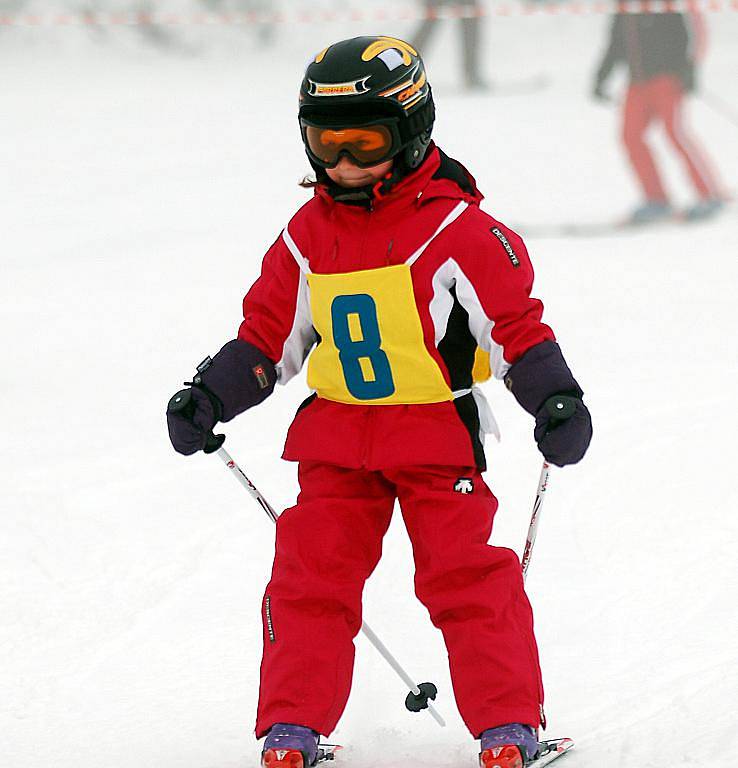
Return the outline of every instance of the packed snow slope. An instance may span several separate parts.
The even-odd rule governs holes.
[[[304,61],[333,38],[369,32],[409,35],[408,23],[383,29],[308,25],[278,28],[269,47],[239,29],[186,30],[185,41],[161,50],[142,43],[136,30],[90,33],[80,29],[8,28],[1,29],[0,193],[2,353],[2,514],[0,518],[0,764],[9,768],[233,768],[257,765],[258,747],[252,735],[261,647],[260,600],[270,569],[274,527],[215,457],[175,455],[166,437],[164,406],[198,362],[236,334],[242,295],[260,271],[260,257],[307,194],[296,185],[306,168],[295,120],[297,86]],[[596,428],[591,450],[581,465],[553,472],[528,582],[544,667],[551,736],[572,735],[578,746],[560,765],[602,768],[725,765],[738,748],[735,719],[738,688],[736,410],[736,308],[738,224],[734,207],[712,222],[585,239],[528,238],[547,317],[585,391]],[[489,77],[501,83],[545,71],[550,87],[530,95],[464,95],[457,90],[457,31],[447,28],[427,57],[438,104],[437,140],[471,169],[487,196],[485,209],[518,225],[617,219],[638,200],[619,145],[617,111],[588,100],[589,82],[607,22],[601,18],[503,18],[487,25]],[[346,746],[340,762],[359,768],[474,766],[477,749],[455,711],[442,640],[413,596],[411,551],[397,515],[381,563],[365,589],[365,617],[415,679],[436,681],[447,728],[404,710],[405,687],[363,637],[358,637],[354,690],[334,739]],[[503,430],[503,443],[490,445],[488,481],[501,501],[492,542],[522,550],[541,459],[532,440],[533,425],[498,381],[485,386]],[[289,506],[297,493],[295,467],[279,460],[284,433],[307,388],[299,379],[226,427],[227,447],[275,506]],[[703,76],[707,88],[738,105],[735,44],[738,13],[709,16],[712,44]],[[736,185],[738,127],[695,98],[688,110],[695,131],[719,163],[727,186]],[[681,204],[690,199],[682,172],[657,140],[670,185]]]

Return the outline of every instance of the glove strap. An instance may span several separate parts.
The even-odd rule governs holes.
[[[202,391],[207,397],[210,402],[214,412],[215,420],[219,422],[223,414],[223,405],[220,400],[203,382],[202,375],[212,364],[212,358],[208,355],[196,368],[197,373],[191,382],[184,381],[184,384]]]

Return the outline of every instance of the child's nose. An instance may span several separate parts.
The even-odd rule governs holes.
[[[343,154],[340,158],[338,163],[335,167],[339,170],[355,168],[356,166],[347,155]]]

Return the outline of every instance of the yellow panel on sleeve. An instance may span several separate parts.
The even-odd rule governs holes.
[[[492,375],[490,361],[490,354],[477,346],[472,373],[472,378],[475,383],[483,382],[489,379]]]

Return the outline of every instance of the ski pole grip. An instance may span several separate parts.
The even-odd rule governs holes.
[[[209,454],[218,451],[226,440],[224,433],[216,435],[211,430],[206,436],[206,443],[203,449],[204,453]]]
[[[548,398],[545,403],[545,407],[550,417],[549,424],[549,429],[552,430],[573,416],[576,410],[576,399],[566,395],[555,395]]]
[[[167,409],[167,413],[175,414],[181,414],[186,418],[190,418],[194,415],[195,407],[192,397],[192,391],[190,387],[179,391],[170,400]],[[205,444],[203,448],[204,453],[209,454],[217,451],[223,444],[225,440],[225,435],[221,434],[215,435],[212,430],[205,435]]]

